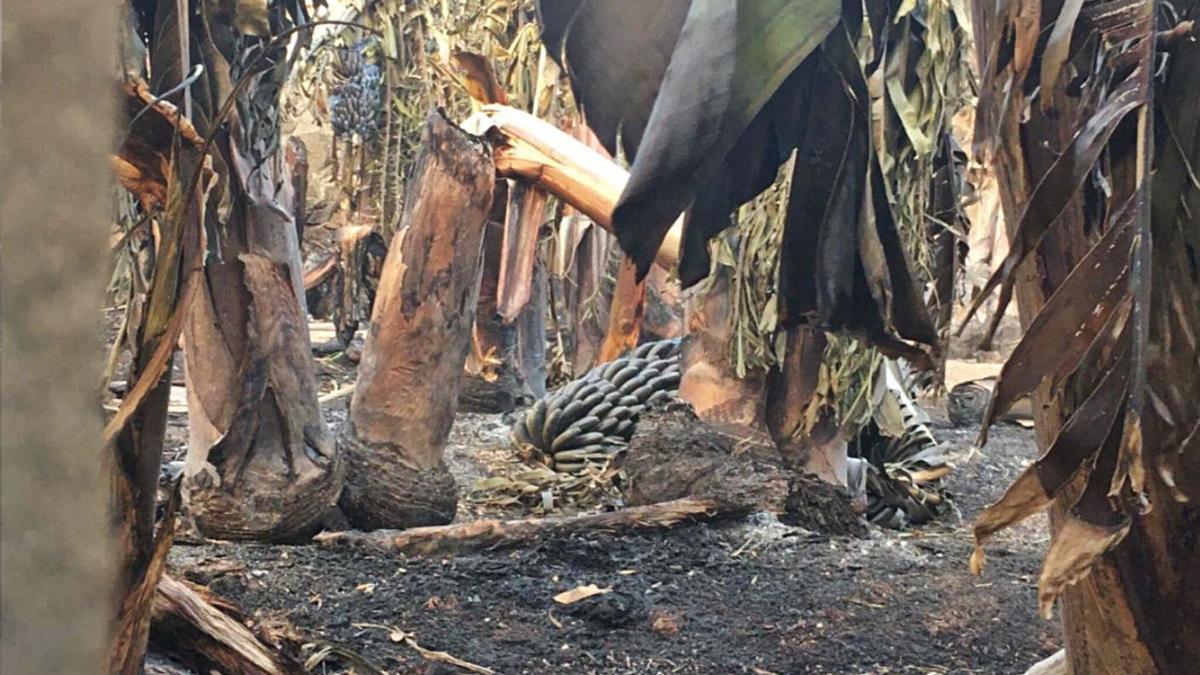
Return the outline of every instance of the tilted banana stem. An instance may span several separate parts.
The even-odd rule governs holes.
[[[504,141],[494,145],[493,156],[499,176],[529,181],[571,205],[605,229],[612,232],[612,213],[629,178],[629,173],[613,161],[545,121],[519,110],[503,105],[494,104],[485,106],[462,125],[466,131],[480,135],[493,128]],[[656,263],[668,270],[675,270],[679,260],[683,221],[681,215],[669,230],[657,254]]]

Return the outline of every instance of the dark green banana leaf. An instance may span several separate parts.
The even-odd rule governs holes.
[[[667,230],[681,213],[686,214],[679,275],[689,285],[708,275],[707,241],[731,224],[731,212],[772,184],[782,163],[799,147],[781,258],[781,290],[786,323],[809,322],[829,329],[846,329],[916,359],[921,355],[897,337],[934,345],[936,337],[910,274],[873,152],[864,73],[854,50],[863,15],[835,0],[702,0],[650,3],[627,0],[540,0],[544,42],[567,71],[589,125],[611,151],[620,143],[633,162],[630,180],[613,213],[613,226],[621,245],[645,275]]]
[[[689,7],[688,0],[649,2],[642,0],[610,0],[599,2],[580,0],[542,0],[538,6],[543,31],[542,38],[550,53],[569,75],[577,101],[592,130],[610,153],[617,155],[618,141],[627,158],[633,161]],[[572,26],[585,26],[584,30],[572,30]]]

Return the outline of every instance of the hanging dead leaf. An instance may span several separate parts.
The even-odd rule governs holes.
[[[451,56],[459,74],[463,77],[465,87],[469,95],[478,102],[482,104],[508,104],[507,95],[500,83],[488,59],[478,54],[467,52],[457,51]]]

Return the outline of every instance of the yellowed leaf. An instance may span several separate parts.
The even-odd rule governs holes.
[[[1045,560],[1039,580],[1038,602],[1040,614],[1047,619],[1051,618],[1053,603],[1066,587],[1074,584],[1089,574],[1093,565],[1098,557],[1118,544],[1128,532],[1131,521],[1127,518],[1114,525],[1104,526],[1086,522],[1072,515],[1068,518],[1055,536]]]
[[[601,595],[611,592],[612,588],[600,588],[593,584],[588,584],[560,593],[554,596],[554,601],[562,605],[569,605],[594,596]]]

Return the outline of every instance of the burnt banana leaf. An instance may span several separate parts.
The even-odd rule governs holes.
[[[539,3],[544,39],[568,73],[589,125],[612,151],[619,143],[633,162],[630,180],[613,212],[613,226],[622,247],[645,275],[667,230],[681,212],[686,214],[679,275],[686,286],[708,275],[707,241],[731,224],[731,212],[773,183],[780,165],[799,147],[781,262],[781,289],[787,323],[809,322],[834,330],[846,329],[910,358],[924,360],[906,340],[933,344],[937,339],[912,279],[873,153],[865,78],[855,50],[863,17],[833,1],[789,2],[782,0],[703,1],[646,3],[620,0]]]
[[[1040,2],[975,3],[975,20],[982,79],[976,138],[1008,179],[1024,168],[1028,174],[1003,184],[1010,209],[1020,209],[1010,254],[985,290],[1000,288],[1002,309],[1020,273],[1029,300],[1048,298],[1004,370],[985,425],[1021,394],[1033,391],[1043,413],[1037,423],[1059,433],[1044,455],[976,523],[978,541],[1058,499],[1070,505],[1057,527],[1039,582],[1039,607],[1047,614],[1055,598],[1102,560],[1106,570],[1096,588],[1112,589],[1111,575],[1123,578],[1138,625],[1153,615],[1156,640],[1179,651],[1169,657],[1179,663],[1194,662],[1197,649],[1186,641],[1197,605],[1168,590],[1174,579],[1195,576],[1195,549],[1185,503],[1199,497],[1200,361],[1195,357],[1200,326],[1200,282],[1196,251],[1200,249],[1200,125],[1196,117],[1200,47],[1194,40],[1173,43],[1173,34],[1192,32],[1198,4],[1147,3],[1139,0],[1067,0],[1046,16]],[[1035,63],[1040,66],[1036,82],[1025,79]],[[981,548],[971,560],[976,570],[982,562]]]
[[[1004,365],[981,428],[981,443],[986,441],[987,427],[1016,401],[1033,391],[1042,380],[1060,369],[1063,362],[1078,363],[1095,339],[1104,339],[1102,329],[1127,292],[1130,263],[1129,251],[1133,236],[1132,217],[1135,210],[1131,202],[1115,214],[1107,233],[1084,257],[1046,303]]]
[[[737,147],[747,129],[801,62],[814,51],[839,21],[842,4],[836,0],[816,0],[800,3],[783,0],[694,0],[690,2],[582,1],[564,26],[547,23],[569,14],[560,7],[551,11],[552,0],[539,2],[546,37],[562,36],[561,48],[549,41],[551,53],[560,54],[590,124],[605,143],[613,147],[613,136],[619,129],[633,162],[631,178],[612,216],[619,242],[645,275],[669,226],[716,180],[730,157],[752,158],[751,166],[767,151],[785,159],[791,148]],[[608,41],[600,55],[586,51]],[[764,132],[757,130],[746,138],[762,138]],[[724,200],[715,199],[715,208],[724,209]],[[740,161],[735,167],[745,173],[748,168]],[[669,53],[669,63],[658,59]],[[680,10],[687,12],[678,24]]]
[[[651,2],[644,0],[539,0],[538,5],[543,41],[551,55],[567,72],[580,107],[594,133],[611,155],[617,156],[618,141],[627,158],[633,162],[689,8],[688,0],[674,0]]]

